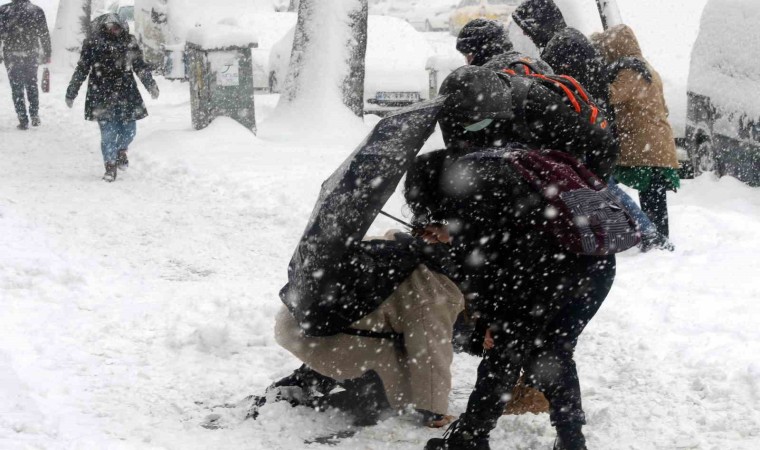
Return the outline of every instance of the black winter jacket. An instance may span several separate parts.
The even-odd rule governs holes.
[[[137,75],[145,87],[150,91],[158,89],[149,67],[143,57],[143,53],[135,37],[128,33],[128,25],[119,18],[120,23],[125,31],[116,38],[109,36],[102,27],[94,31],[92,36],[84,41],[79,61],[67,90],[66,98],[72,100],[76,98],[83,82],[89,77],[85,110],[85,119],[96,121],[132,121],[145,118],[148,114],[133,74]]]
[[[13,0],[12,3],[0,6],[0,43],[6,58],[11,55],[16,56],[36,56],[42,50],[42,57],[46,62],[51,56],[51,44],[49,31],[43,10],[28,0]]]
[[[584,117],[576,113],[563,97],[546,87],[527,78],[514,78],[498,75],[484,68],[464,67],[452,73],[442,85],[441,92],[450,95],[448,105],[439,117],[439,122],[447,149],[457,153],[466,153],[478,148],[503,147],[516,143],[534,149],[549,149],[565,151],[584,162],[588,168],[601,178],[606,179],[611,175],[619,153],[619,147],[611,131],[592,124]],[[481,116],[495,118],[494,123],[479,131],[466,131],[463,126],[481,119]],[[486,113],[500,107],[507,111],[500,113]],[[477,107],[479,116],[473,119],[468,118]],[[488,96],[481,101],[472,100],[484,96],[479,92],[488,92]]]

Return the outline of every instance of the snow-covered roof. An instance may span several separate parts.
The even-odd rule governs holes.
[[[689,90],[696,93],[709,96],[713,103],[731,110],[743,111],[755,116],[760,116],[760,104],[757,94],[760,90],[760,3],[756,0],[711,0],[706,6],[703,13],[698,37],[693,49],[689,80]]]

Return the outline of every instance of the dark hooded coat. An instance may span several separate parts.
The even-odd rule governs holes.
[[[560,10],[552,0],[525,0],[515,11],[512,16],[515,22],[536,45],[541,51],[541,58],[552,67],[555,73],[571,76],[580,82],[599,105],[605,109],[609,117],[613,117],[612,110],[608,107],[609,99],[608,82],[609,78],[603,58],[585,35],[576,29],[568,27]]]
[[[42,50],[43,61],[49,60],[51,55],[51,41],[45,15],[42,9],[27,0],[14,0],[10,3],[0,7],[0,43],[6,56],[12,53],[18,56],[36,56]]]
[[[151,92],[158,89],[149,67],[143,57],[143,53],[135,37],[129,33],[129,25],[116,14],[107,14],[93,20],[93,34],[84,41],[79,61],[67,90],[66,99],[75,99],[82,84],[89,76],[85,109],[85,119],[96,121],[115,121],[126,122],[145,118],[148,114],[134,77],[135,73],[147,90]],[[112,36],[105,31],[106,23],[118,23],[124,31],[119,36]]]

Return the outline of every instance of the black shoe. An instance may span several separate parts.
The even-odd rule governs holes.
[[[671,241],[664,235],[658,232],[655,232],[642,236],[640,247],[641,252],[645,253],[653,249],[665,250],[673,252],[675,248]]]
[[[107,182],[113,182],[115,181],[117,176],[117,172],[116,163],[105,163],[105,167],[106,171],[103,177],[103,180]]]
[[[33,127],[37,127],[41,125],[41,122],[39,117],[38,116],[34,116],[32,117],[31,118],[31,124]]]
[[[18,126],[17,124],[17,129],[22,130],[28,130],[29,126],[28,122],[20,122]]]
[[[553,449],[556,450],[587,450],[585,438],[582,432],[582,425],[576,424],[571,424],[569,425],[557,426],[557,437],[555,441]]]
[[[463,430],[460,424],[461,422],[458,420],[451,424],[445,433],[443,438],[438,438],[430,439],[425,446],[425,450],[490,450],[489,440],[487,436],[478,436],[466,430]]]
[[[119,169],[123,170],[128,168],[129,164],[128,158],[127,155],[127,149],[123,149],[118,151],[117,161],[117,165]]]

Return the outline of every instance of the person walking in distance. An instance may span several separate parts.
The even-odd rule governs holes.
[[[21,130],[27,130],[31,121],[32,127],[41,125],[39,114],[39,94],[37,73],[40,60],[45,63],[49,63],[51,56],[51,44],[49,31],[43,10],[28,0],[12,0],[12,2],[0,7],[0,46],[2,50],[0,58],[5,64],[11,88],[12,98],[19,122],[17,128]]]
[[[145,118],[148,114],[134,77],[135,73],[154,100],[159,97],[159,90],[135,37],[129,33],[129,25],[116,14],[106,14],[95,19],[92,24],[92,35],[84,41],[79,62],[68,87],[66,95],[67,106],[72,107],[81,85],[89,77],[85,107],[85,119],[98,122],[101,133],[101,147],[106,171],[103,179],[108,182],[116,181],[117,168],[126,169],[128,165],[127,151],[136,134],[136,121]]]

